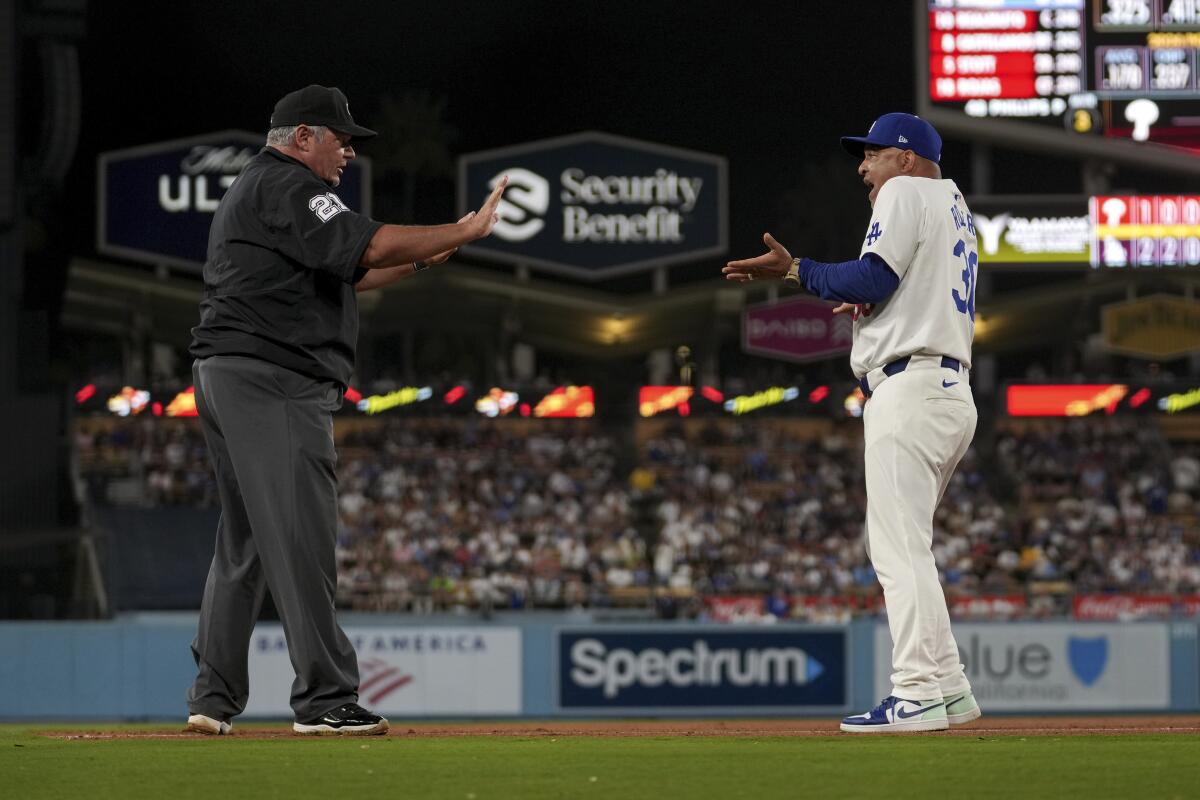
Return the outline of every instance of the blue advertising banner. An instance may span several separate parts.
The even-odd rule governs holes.
[[[499,208],[500,220],[490,237],[464,247],[464,252],[575,277],[596,280],[649,269],[653,267],[723,254],[727,248],[727,166],[723,157],[595,132],[588,132],[466,155],[459,162],[459,214],[478,208],[499,179],[507,174],[510,183]]]
[[[101,154],[98,160],[97,249],[103,253],[156,265],[164,264],[200,270],[205,260],[210,222],[221,198],[245,165],[264,147],[265,135],[241,131],[223,131],[193,138],[174,140]],[[348,163],[336,192],[348,207],[370,214],[370,160],[359,157]]]
[[[559,630],[557,638],[558,703],[561,709],[619,709],[624,712],[659,710],[697,710],[734,707],[763,710],[791,710],[844,707],[847,702],[847,647],[845,631],[742,630],[694,628],[684,630],[591,629]]]

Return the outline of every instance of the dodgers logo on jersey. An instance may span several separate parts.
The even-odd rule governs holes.
[[[875,221],[869,230],[866,239],[867,246],[871,246],[882,236],[883,232],[878,221]]]

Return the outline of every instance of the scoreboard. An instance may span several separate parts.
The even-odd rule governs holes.
[[[928,79],[924,107],[958,112],[974,120],[1002,119],[1033,122],[1078,134],[1169,145],[1200,152],[1200,0],[917,0],[924,13],[925,62]]]
[[[1160,267],[1200,265],[1200,195],[1169,196],[1098,196],[1090,198],[1089,209],[1092,235],[1091,260],[1092,267]]]

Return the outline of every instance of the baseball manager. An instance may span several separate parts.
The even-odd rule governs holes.
[[[969,384],[974,325],[978,258],[975,222],[957,185],[940,174],[941,138],[930,123],[912,114],[891,113],[878,118],[865,136],[842,137],[842,145],[859,160],[858,174],[868,188],[873,213],[858,260],[829,264],[793,257],[768,233],[763,236],[769,253],[752,259],[730,262],[723,270],[729,280],[784,278],[823,298],[841,302],[833,313],[853,313],[852,369],[868,401],[864,413],[867,538],[870,558],[882,585],[893,646],[892,692],[874,710],[844,718],[840,729],[854,734],[938,730],[977,719],[981,715],[959,656],[931,547],[934,512],[973,436],[978,418]]]
[[[249,698],[248,651],[253,628],[268,588],[280,615],[295,673],[291,696],[297,734],[382,734],[388,721],[358,705],[359,674],[356,653],[335,618],[336,457],[331,413],[339,407],[353,371],[358,325],[356,291],[382,287],[446,260],[460,245],[488,236],[498,218],[495,212],[507,180],[502,180],[479,210],[450,225],[406,226],[383,224],[348,208],[335,192],[344,168],[355,156],[354,144],[377,134],[353,121],[346,97],[339,89],[312,85],[285,95],[274,107],[265,146],[247,165],[221,201],[212,222],[204,271],[205,294],[191,345],[196,402],[222,505],[214,556],[204,589],[198,631],[191,647],[199,672],[187,694],[189,731],[226,734]]]

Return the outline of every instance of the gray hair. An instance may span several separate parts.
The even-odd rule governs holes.
[[[266,142],[268,146],[283,147],[290,146],[293,142],[296,131],[299,126],[281,126],[272,128],[268,131]],[[326,126],[307,126],[313,131],[318,141],[323,141],[327,128]]]

